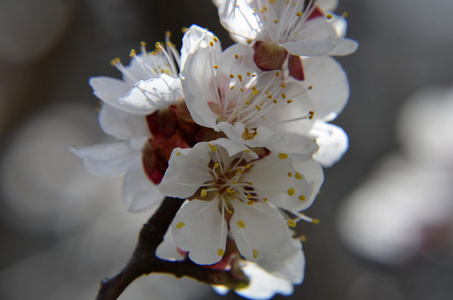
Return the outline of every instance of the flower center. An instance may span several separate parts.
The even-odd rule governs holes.
[[[257,200],[255,191],[254,193],[253,183],[245,180],[244,176],[253,166],[254,162],[247,162],[245,158],[245,152],[239,153],[229,158],[227,151],[220,147],[209,144],[211,149],[210,154],[211,160],[209,164],[210,173],[212,177],[212,181],[206,183],[205,187],[199,191],[202,199],[211,200],[218,198],[227,212],[231,214],[234,211],[230,201],[241,201],[251,205]]]

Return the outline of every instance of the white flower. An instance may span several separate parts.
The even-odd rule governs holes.
[[[307,89],[295,82],[290,81],[286,83],[282,78],[283,74],[279,71],[265,72],[259,70],[253,62],[253,50],[248,47],[236,44],[222,52],[217,42],[211,41],[210,47],[201,47],[188,56],[185,69],[181,74],[182,82],[186,103],[194,121],[201,125],[222,132],[230,139],[247,145],[251,147],[265,147],[274,152],[284,152],[303,159],[309,159],[318,149],[313,137],[309,137],[308,133],[312,125],[312,120],[315,113],[315,107],[308,96]],[[288,126],[294,128],[296,133],[287,131]]]
[[[280,69],[290,53],[288,66],[291,74],[296,79],[303,80],[303,71],[298,56],[346,55],[355,51],[358,46],[357,42],[344,38],[346,27],[346,22],[343,17],[337,17],[330,13],[326,16],[319,5],[324,5],[328,9],[336,7],[336,1],[322,1],[318,4],[316,0],[307,1],[297,0],[275,0],[271,1],[253,0],[215,0],[214,4],[218,6],[219,17],[222,24],[238,42],[245,41],[249,44],[253,44],[255,51],[254,60],[261,70],[271,70]]]
[[[267,41],[275,43],[286,49],[290,54],[301,56],[344,55],[354,52],[358,46],[356,42],[343,37],[343,32],[339,32],[334,24],[341,21],[344,17],[337,17],[330,14],[325,15],[318,7],[317,1],[283,0],[266,1],[258,0],[223,0],[225,1],[214,1],[217,6],[221,23],[230,32],[245,39],[255,41]],[[335,7],[335,3],[323,3],[328,1],[319,1],[321,5],[325,5],[328,10]]]
[[[184,36],[181,57],[169,40],[170,36],[167,32],[166,50],[161,43],[156,43],[156,51],[147,52],[142,42],[142,54],[136,55],[134,49],[131,53],[131,63],[127,66],[123,66],[117,58],[111,62],[123,75],[122,80],[108,77],[94,77],[89,80],[96,96],[102,100],[103,104],[100,111],[99,120],[102,129],[108,134],[120,140],[107,144],[102,144],[86,147],[72,147],[71,151],[84,160],[87,170],[96,175],[107,176],[117,176],[125,174],[123,190],[123,198],[130,211],[139,211],[151,208],[160,202],[163,197],[158,191],[154,183],[159,183],[165,170],[167,161],[173,148],[187,146],[180,136],[175,133],[179,107],[184,106],[178,68],[182,68],[188,54],[208,37],[212,39],[213,35],[206,30],[193,25]],[[168,107],[173,104],[177,108],[173,110]]]
[[[287,154],[269,155],[261,158],[245,146],[226,139],[219,139],[210,143],[204,142],[196,144],[192,149],[174,149],[170,159],[167,171],[159,187],[160,192],[168,196],[191,199],[179,211],[172,223],[172,232],[177,245],[181,250],[189,252],[189,258],[197,264],[208,265],[218,263],[226,253],[227,236],[233,239],[240,254],[248,260],[252,262],[278,259],[289,254],[282,250],[282,246],[290,244],[292,240],[288,225],[295,226],[295,220],[285,220],[279,208],[287,210],[296,215],[311,205],[323,180],[321,167],[312,159],[298,163],[295,169]]]

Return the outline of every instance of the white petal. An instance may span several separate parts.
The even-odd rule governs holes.
[[[126,112],[133,114],[140,115],[145,114],[135,107],[124,105],[118,102],[119,98],[124,96],[130,89],[133,86],[118,79],[107,77],[90,77],[89,83],[93,89],[93,93],[100,99],[105,103],[107,103],[120,110]]]
[[[185,34],[184,33],[181,51],[181,70],[183,70],[188,55],[196,50],[200,47],[209,47],[209,42],[213,40],[214,34],[207,30],[203,28],[193,24]]]
[[[284,279],[294,284],[298,284],[302,283],[304,277],[305,259],[304,255],[302,251],[302,244],[298,240],[293,240],[287,242],[281,246],[281,251],[278,256],[270,255],[263,260],[259,262],[259,266],[274,276]]]
[[[225,251],[226,239],[228,230],[225,220],[219,211],[219,201],[210,201],[192,200],[182,207],[176,216],[172,224],[172,233],[178,246],[181,250],[189,252],[189,258],[195,263],[203,265],[209,265],[214,264],[221,260]]]
[[[163,238],[163,242],[157,247],[156,252],[156,256],[162,259],[164,259],[174,261],[178,260],[179,261],[184,259],[185,257],[181,256],[181,255],[177,250],[177,246],[173,236],[170,228],[166,233]]]
[[[140,115],[131,114],[118,109],[108,104],[104,104],[101,108],[99,115],[99,121],[100,125],[104,132],[119,139],[123,139],[136,138],[141,137],[150,136],[150,132],[149,132],[145,117]]]
[[[229,1],[228,0],[218,5],[218,11],[220,19],[221,24],[226,30],[231,32],[242,37],[249,39],[254,39],[259,31],[261,30],[260,25],[257,19],[251,6],[245,0]]]
[[[348,148],[348,137],[342,128],[332,124],[326,123],[322,121],[317,120],[314,125],[310,133],[312,135],[316,137],[319,148],[318,152],[314,153],[314,158],[325,167],[329,167],[336,163],[344,154]]]
[[[282,140],[282,136],[273,132],[272,130],[264,126],[259,126],[256,130],[256,135],[251,139],[246,140],[242,137],[245,130],[245,125],[239,121],[234,124],[230,124],[225,122],[221,122],[216,125],[227,137],[234,141],[239,143],[243,143],[251,147],[265,147],[273,145]]]
[[[209,144],[214,145],[218,145],[224,148],[227,152],[230,157],[231,157],[241,152],[245,152],[247,153],[246,157],[247,161],[258,158],[258,156],[255,152],[251,151],[248,147],[243,144],[234,142],[234,141],[228,139],[222,138],[209,142]]]
[[[293,293],[293,285],[288,281],[274,276],[263,269],[257,264],[252,262],[246,262],[246,265],[242,269],[247,276],[248,276],[250,280],[250,284],[244,289],[235,290],[237,291],[235,292],[244,297],[251,299],[268,299],[272,298],[275,294],[279,293],[283,295],[288,296]]]
[[[302,205],[292,211],[299,211],[304,210],[311,206],[317,195],[324,180],[324,176],[322,168],[314,159],[303,161],[293,160],[292,162],[295,169],[305,178],[308,183],[310,183],[313,188],[313,192],[311,197],[303,202]]]
[[[315,40],[301,40],[292,42],[288,42],[281,45],[283,47],[290,53],[294,55],[303,56],[321,56],[326,55],[332,51],[339,45],[342,40],[341,38],[329,37],[328,38]]]
[[[182,198],[186,198],[191,196],[206,182],[212,179],[208,169],[208,165],[210,161],[210,157],[208,153],[210,147],[205,143],[198,143],[193,149],[185,149],[175,148],[172,152],[169,162],[169,165],[159,186],[159,191],[163,194],[167,196]]]
[[[124,179],[123,188],[123,200],[130,212],[139,212],[151,209],[158,205],[163,200],[164,196],[159,192],[157,186],[145,175],[141,160],[136,162],[136,163],[127,173]]]
[[[252,205],[239,201],[231,201],[234,208],[234,212],[230,221],[230,231],[236,243],[239,252],[249,261],[258,261],[264,258],[271,253],[278,253],[282,244],[291,239],[289,231],[286,222],[278,210],[264,203],[257,202]]]
[[[185,65],[185,69],[181,73],[182,84],[184,92],[185,101],[193,119],[197,124],[215,129],[217,129],[216,122],[219,116],[210,109],[208,103],[216,100],[216,95],[217,91],[215,87],[216,86],[212,75],[213,69],[213,64],[217,63],[216,55],[220,55],[220,45],[215,42],[213,47],[200,48],[193,53],[188,55]],[[211,53],[215,57],[211,59]]]
[[[168,106],[182,98],[182,90],[179,78],[174,78],[165,74],[161,74],[159,77],[147,80],[140,81],[123,97],[118,99],[119,104],[136,109],[140,109],[142,114],[145,115],[150,114],[159,109]]]
[[[266,147],[275,153],[282,153],[289,154],[290,156],[299,160],[306,160],[312,158],[313,155],[319,148],[313,138],[295,134],[288,134],[283,134],[283,139],[277,143]]]
[[[358,48],[358,42],[355,42],[357,41],[351,39],[345,38],[346,39],[342,39],[340,43],[333,49],[327,53],[327,55],[342,56],[351,54],[355,52]]]
[[[307,91],[313,103],[316,103],[316,107],[315,118],[327,121],[331,121],[342,111],[348,100],[349,96],[349,85],[346,73],[338,62],[333,58],[325,56],[326,57],[311,57],[302,59],[305,76],[303,83],[306,88],[311,87],[311,89]]]
[[[284,159],[280,158],[276,155],[269,155],[262,159],[256,161],[254,165],[248,173],[244,174],[245,179],[252,182],[257,195],[261,199],[266,198],[269,202],[278,207],[290,210],[300,206],[302,202],[311,197],[313,189],[301,174],[297,173],[293,166],[289,157]]]
[[[74,153],[77,156],[83,159],[84,166],[89,172],[95,175],[106,176],[117,176],[122,174],[129,170],[136,161],[141,159],[141,153],[132,149],[126,142],[122,141],[108,144],[101,144],[84,147],[70,147],[70,151]]]

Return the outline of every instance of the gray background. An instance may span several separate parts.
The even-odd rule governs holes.
[[[172,41],[180,48],[181,27],[196,24],[209,29],[217,34],[225,47],[231,43],[227,34],[219,24],[216,10],[209,0],[177,1],[132,0],[64,1],[0,0],[0,162],[2,181],[0,199],[0,299],[94,299],[98,281],[120,269],[133,247],[136,233],[148,214],[128,215],[121,203],[118,179],[97,179],[84,172],[80,161],[65,153],[69,144],[88,145],[105,140],[97,124],[95,108],[97,100],[88,84],[88,77],[101,75],[119,77],[119,72],[108,65],[111,58],[120,57],[126,65],[130,49],[139,47],[139,41],[147,41],[151,48],[155,41],[162,41],[166,30],[173,31]],[[453,295],[453,271],[451,266],[434,264],[419,256],[399,266],[382,265],[356,256],[340,241],[337,229],[337,212],[346,196],[362,182],[376,161],[399,146],[394,133],[395,118],[402,103],[417,89],[432,85],[449,86],[453,78],[453,2],[446,0],[342,0],[336,12],[349,12],[348,36],[360,42],[360,48],[354,55],[338,58],[350,77],[351,97],[346,109],[334,122],[345,129],[350,139],[350,147],[343,160],[324,172],[326,179],[320,195],[307,214],[321,219],[320,225],[298,224],[298,232],[306,234],[308,241],[303,245],[307,261],[305,280],[290,297],[276,296],[275,299],[372,299],[451,299]],[[152,275],[133,284],[122,299],[214,299],[222,298],[208,288],[188,281],[166,280],[156,282]],[[66,197],[66,207],[61,209],[61,197]],[[233,292],[227,299],[240,299]]]

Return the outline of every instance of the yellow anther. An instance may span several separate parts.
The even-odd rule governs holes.
[[[233,90],[235,86],[236,85],[232,85],[230,88],[230,90]]]
[[[180,152],[176,152],[176,156],[180,156],[182,154]]]
[[[213,41],[216,42],[220,41],[219,40],[217,37],[213,37]]]
[[[250,102],[248,101],[245,102],[246,105],[250,105]]]
[[[288,176],[291,177],[292,177],[292,172],[288,172]]]
[[[343,17],[347,18],[348,16],[348,12],[345,12],[341,15],[343,15]]]
[[[246,203],[250,206],[254,204],[254,201],[249,201]]]
[[[282,88],[286,88],[286,84],[282,83],[281,86]]]
[[[178,224],[177,222],[176,228],[179,229],[180,229],[185,226],[185,223],[181,222],[179,222]]]
[[[287,222],[288,226],[293,228],[296,227],[296,222],[294,220],[290,219],[288,219]]]
[[[315,115],[314,111],[309,111],[309,118],[310,120],[314,118],[314,113]]]
[[[278,103],[278,100],[274,98],[273,101],[275,104]]]
[[[115,58],[111,60],[110,63],[111,66],[115,66],[116,64],[120,63],[120,58]]]
[[[269,11],[268,10],[267,6],[263,6],[263,8],[265,11]]]
[[[277,24],[278,23],[278,19],[274,19],[274,23]]]
[[[260,12],[263,13],[264,13],[264,9],[260,9]]]
[[[216,146],[212,145],[209,143],[208,144],[209,148],[210,146],[211,151],[216,152],[218,149]]]
[[[229,213],[227,214],[232,214],[234,212],[231,210],[226,211]]]
[[[280,76],[280,72],[278,70],[276,73],[276,77],[279,77]]]
[[[223,249],[217,249],[217,252],[219,256],[223,256],[225,252],[224,251]]]
[[[152,50],[151,55],[156,55],[156,53],[157,52],[153,51]]]
[[[243,92],[243,88],[240,88],[240,91]]]
[[[256,77],[257,75],[255,72],[253,75],[252,73],[252,77]]]
[[[253,255],[254,259],[256,259],[258,255],[258,253],[257,249],[253,249]]]
[[[165,33],[166,37],[170,38],[172,36],[171,31],[166,31]]]
[[[238,77],[241,82],[243,78],[241,74],[238,74],[237,77]]]
[[[226,189],[228,193],[233,194],[234,193],[233,189],[232,191],[229,187]]]
[[[279,153],[278,156],[279,159],[287,159],[288,158],[288,154],[284,153]]]
[[[203,197],[206,197],[208,193],[207,193],[206,189],[202,189],[200,194],[202,198]]]
[[[214,69],[218,69],[219,66],[217,65],[213,65]]]
[[[258,105],[255,105],[255,107],[259,112],[261,109],[262,108]]]
[[[218,168],[219,167],[219,163],[217,161],[214,165],[214,168]]]
[[[307,88],[310,90],[312,90],[313,89],[313,85],[311,85]]]
[[[243,220],[239,220],[237,223],[238,226],[243,229],[244,227],[245,229],[245,222]]]
[[[286,99],[286,94],[283,93],[281,97],[283,98],[281,99]]]
[[[144,47],[146,46],[146,42],[142,41],[141,40],[140,44],[143,48]]]
[[[233,56],[237,59],[240,57],[238,56],[240,55],[236,54]]]
[[[332,19],[333,17],[333,15],[332,14],[328,14],[326,15],[327,19]]]
[[[259,94],[259,90],[258,89],[254,89],[253,91],[253,95],[258,95]]]
[[[232,74],[230,74],[230,78],[234,78],[234,75]]]
[[[158,48],[162,47],[160,42],[156,42],[155,45],[156,48]]]
[[[250,76],[252,74],[249,72],[247,72],[247,75]]]
[[[249,164],[248,164],[244,167],[247,169],[248,169],[252,166]]]
[[[132,49],[130,52],[129,56],[132,57],[136,56],[136,52],[135,49]]]
[[[297,12],[296,14],[299,18],[300,16],[301,18],[302,14],[301,12]]]
[[[252,197],[252,194],[248,194],[247,197],[249,199],[253,198]]]
[[[287,192],[289,196],[293,196],[295,193],[296,192],[294,188],[290,188],[290,190],[289,188]]]
[[[249,38],[246,42],[248,43],[246,44],[251,44],[252,42],[251,38],[250,40]]]
[[[291,99],[286,101],[288,102],[286,103],[290,103],[294,100]]]
[[[263,198],[263,201],[266,202],[268,201],[268,198]]]
[[[237,172],[242,174],[244,171],[243,169],[238,169]]]
[[[300,195],[299,198],[299,200],[304,201],[306,200],[306,197],[304,195]]]
[[[275,3],[276,0],[269,0],[269,3]]]
[[[214,46],[214,42],[212,41],[211,40],[209,44],[211,47]]]
[[[251,151],[247,149],[243,151],[246,153],[250,153]]]
[[[318,219],[312,219],[312,224],[319,224],[320,222],[320,220]]]
[[[300,180],[303,178],[301,174],[298,172],[296,172],[295,175],[296,178]]]
[[[248,185],[251,185],[249,186],[253,185],[253,182],[248,182]]]
[[[186,27],[182,27],[181,31],[183,32],[181,33],[185,33],[190,29]]]

